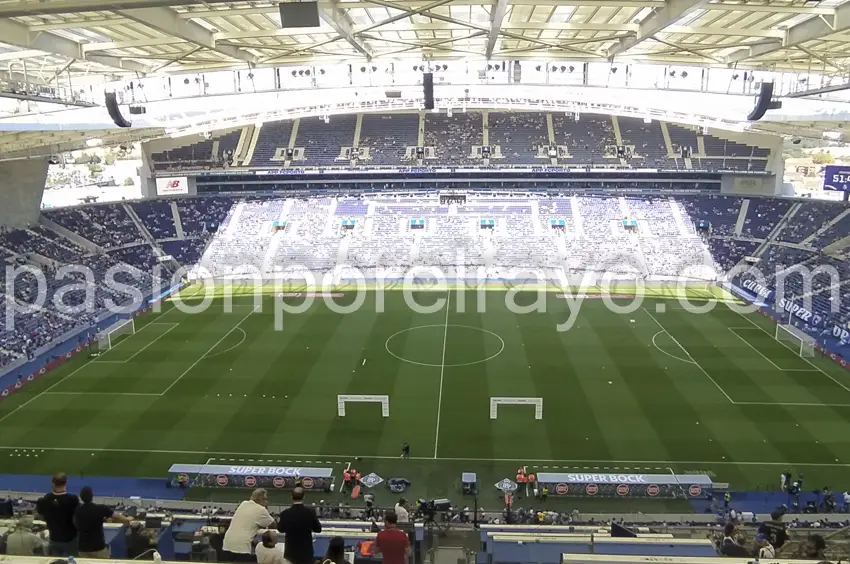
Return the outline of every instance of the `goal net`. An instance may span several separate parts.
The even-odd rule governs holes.
[[[346,403],[376,403],[380,404],[382,417],[389,417],[389,395],[338,395],[338,416],[343,418],[346,414]]]
[[[98,351],[105,351],[109,350],[115,346],[121,336],[127,335],[131,335],[135,333],[135,326],[133,317],[128,319],[121,320],[98,333],[96,341],[96,347]]]
[[[802,357],[811,358],[815,356],[815,339],[803,331],[792,325],[784,325],[780,324],[776,326],[775,337],[776,340]]]

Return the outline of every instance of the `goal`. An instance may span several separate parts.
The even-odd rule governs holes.
[[[498,415],[498,407],[501,405],[533,405],[535,409],[534,416],[536,420],[541,420],[543,417],[543,398],[539,397],[490,397],[490,419],[497,419]]]
[[[135,334],[135,326],[133,317],[128,319],[120,320],[109,327],[98,333],[96,343],[98,351],[107,351],[114,347],[118,338],[123,335],[130,335]]]
[[[815,356],[815,339],[803,331],[792,325],[787,325],[777,324],[775,334],[775,339],[785,346],[804,358],[811,358]]]
[[[381,403],[381,409],[382,417],[389,417],[389,395],[338,395],[338,416],[342,417],[346,415],[346,411],[345,410],[347,402],[366,403]]]

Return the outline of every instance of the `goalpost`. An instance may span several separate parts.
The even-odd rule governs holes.
[[[135,334],[135,329],[134,318],[131,317],[117,322],[97,334],[96,345],[97,350],[105,352],[109,350],[115,346],[117,338],[123,335],[131,335]]]
[[[381,403],[381,409],[382,417],[389,417],[389,395],[338,395],[338,416],[342,417],[346,415],[345,408],[347,402],[366,403]]]
[[[788,348],[792,350],[800,356],[806,358],[813,358],[815,355],[815,339],[803,331],[792,325],[777,324],[775,332],[775,339]]]
[[[490,419],[497,419],[498,415],[498,405],[533,405],[535,409],[535,419],[540,421],[543,417],[543,398],[539,397],[490,397]]]

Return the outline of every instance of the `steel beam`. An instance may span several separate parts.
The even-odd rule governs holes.
[[[730,54],[724,59],[727,64],[731,64],[774,53],[783,49],[798,46],[809,41],[822,39],[827,36],[850,30],[850,4],[846,3],[836,7],[832,16],[815,16],[791,27],[784,32],[781,40],[773,43],[757,45],[738,50]]]
[[[492,56],[507,9],[508,5],[507,0],[495,0],[492,7],[490,15],[490,28],[488,34],[488,39],[486,47],[485,56],[489,60]]]
[[[335,32],[358,52],[365,57],[367,61],[371,60],[373,56],[370,47],[355,37],[354,22],[348,15],[346,11],[338,7],[336,0],[327,0],[319,3],[319,14],[322,20],[326,22]]]
[[[146,26],[164,35],[178,38],[233,59],[254,63],[258,63],[258,57],[243,49],[231,46],[218,45],[212,32],[197,23],[178,18],[176,12],[168,8],[157,7],[126,10],[118,10],[117,14],[135,22]]]
[[[86,60],[112,68],[143,73],[149,72],[149,67],[135,61],[116,57],[95,55],[84,53],[81,43],[47,32],[32,32],[24,25],[8,19],[0,19],[0,41],[7,44],[23,48],[27,51],[40,51],[48,54],[57,55],[71,59]]]
[[[607,50],[607,57],[611,59],[625,52],[658,33],[664,31],[667,27],[672,25],[682,17],[692,11],[707,3],[709,0],[669,0],[663,8],[657,9],[640,23],[636,35],[620,40]]]

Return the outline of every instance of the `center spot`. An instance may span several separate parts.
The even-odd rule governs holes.
[[[499,335],[491,331],[478,327],[454,324],[435,324],[408,328],[391,335],[385,343],[385,348],[390,355],[404,362],[421,366],[446,367],[468,366],[485,362],[496,357],[504,350],[505,344]]]

